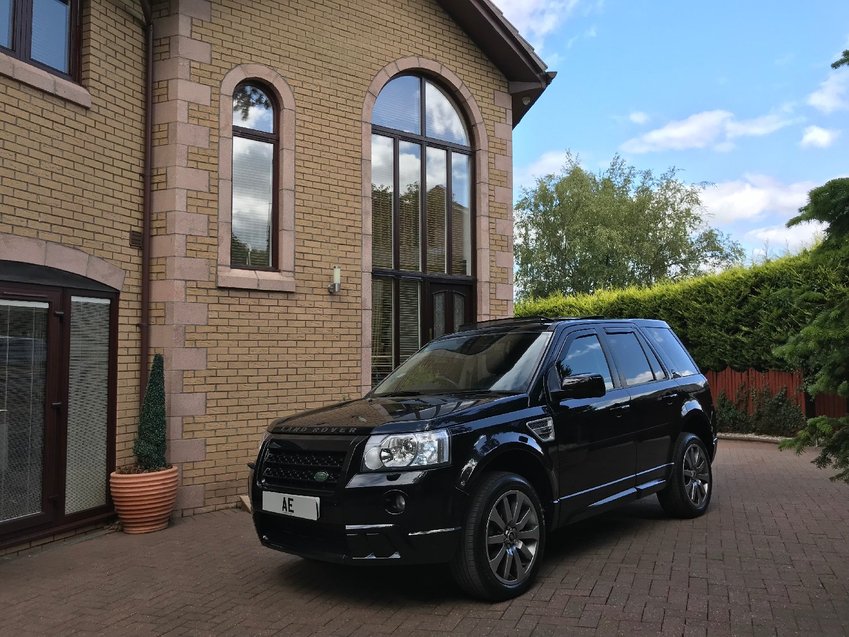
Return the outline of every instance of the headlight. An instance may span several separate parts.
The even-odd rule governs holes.
[[[363,469],[367,471],[375,471],[387,469],[397,469],[427,467],[448,463],[449,459],[449,436],[447,431],[443,430],[402,434],[376,435],[370,437],[366,445],[363,460]]]

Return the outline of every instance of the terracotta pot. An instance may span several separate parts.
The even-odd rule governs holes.
[[[167,528],[175,502],[178,482],[178,474],[176,466],[171,468],[155,472],[132,474],[121,474],[114,472],[110,474],[110,488],[114,504],[124,532],[130,534],[149,533]]]

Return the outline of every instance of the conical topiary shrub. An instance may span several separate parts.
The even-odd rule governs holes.
[[[157,471],[167,467],[166,458],[166,422],[164,372],[164,362],[162,354],[155,354],[145,392],[139,420],[138,433],[133,449],[139,468],[144,471]]]
[[[155,354],[145,393],[139,418],[137,437],[133,449],[137,462],[113,472],[110,477],[110,490],[124,533],[145,533],[166,528],[175,503],[178,480],[177,468],[169,466],[166,459],[166,407],[164,381],[164,361],[161,354]]]

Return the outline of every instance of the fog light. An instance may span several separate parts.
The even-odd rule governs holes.
[[[386,510],[391,514],[396,515],[403,513],[406,506],[406,497],[401,491],[390,491],[386,493],[384,501]]]

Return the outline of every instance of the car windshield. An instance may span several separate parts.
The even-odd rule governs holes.
[[[519,332],[512,331],[497,333],[459,334],[431,342],[394,371],[374,390],[373,395],[382,396],[405,394],[474,392],[490,392],[521,393],[526,391],[536,369],[551,338],[551,332]]]

